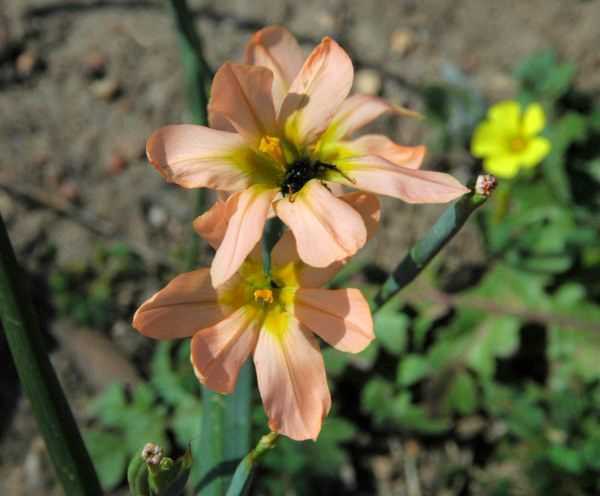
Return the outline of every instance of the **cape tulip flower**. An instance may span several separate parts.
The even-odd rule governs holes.
[[[210,128],[192,125],[172,125],[157,130],[147,141],[147,157],[167,180],[188,188],[206,187],[233,193],[236,199],[232,204],[234,211],[222,244],[217,251],[211,269],[212,283],[217,286],[229,279],[237,270],[260,238],[266,218],[272,209],[294,233],[300,258],[309,265],[322,268],[352,255],[365,244],[366,230],[361,217],[354,209],[331,193],[328,184],[337,183],[357,189],[396,197],[411,203],[447,202],[462,195],[468,190],[451,176],[442,173],[418,170],[425,152],[424,146],[408,147],[398,145],[382,135],[367,135],[354,140],[348,139],[354,132],[384,113],[408,113],[376,97],[361,95],[348,96],[353,82],[353,65],[346,52],[331,38],[324,38],[305,60],[297,41],[288,31],[280,27],[268,27],[254,34],[246,47],[244,64],[226,63],[217,71],[212,84],[209,111]]]
[[[496,104],[489,109],[487,119],[476,128],[472,139],[471,150],[474,156],[485,159],[483,165],[486,171],[500,178],[512,178],[516,176],[521,168],[531,168],[539,164],[550,152],[551,146],[549,139],[539,136],[545,125],[545,114],[540,104],[536,103],[528,104],[523,113],[518,101],[504,101]]]
[[[270,428],[295,440],[316,439],[331,403],[323,361],[315,334],[341,351],[358,352],[364,349],[374,337],[372,319],[368,303],[358,289],[342,289],[330,290],[320,288],[343,266],[344,261],[337,262],[326,268],[313,268],[300,261],[292,235],[288,230],[273,248],[271,279],[264,273],[260,251],[255,249],[233,277],[224,284],[213,289],[208,269],[203,268],[177,276],[164,288],[142,304],[134,316],[133,326],[144,335],[158,339],[192,338],[191,359],[197,377],[207,388],[225,394],[234,390],[239,371],[249,356],[253,356],[259,389],[269,421]],[[226,202],[218,201],[215,206],[196,221],[195,227],[214,247],[218,247],[232,219],[229,204],[234,201],[231,197]],[[341,196],[339,200],[357,211],[366,226],[369,237],[376,230],[379,218],[379,202],[374,195],[356,192]]]

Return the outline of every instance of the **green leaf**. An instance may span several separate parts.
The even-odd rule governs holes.
[[[491,316],[485,319],[479,327],[467,354],[467,364],[484,377],[492,377],[495,371],[495,359],[498,357],[507,357],[513,354],[516,350],[519,344],[519,336],[520,322],[517,317],[509,316]]]
[[[411,385],[419,381],[429,373],[431,369],[430,365],[426,358],[420,355],[410,354],[404,357],[400,362],[398,368],[397,379],[398,383],[406,386]]]
[[[123,479],[127,465],[128,452],[123,445],[122,437],[118,434],[102,431],[93,430],[85,432],[84,437],[85,442],[99,477],[104,491],[110,491],[117,487]]]
[[[570,185],[568,176],[566,170],[566,153],[568,148],[575,142],[581,142],[586,139],[588,131],[587,121],[584,115],[574,112],[569,112],[564,116],[555,124],[548,127],[548,136],[552,143],[552,147],[550,155],[544,160],[543,165],[544,174],[549,183],[553,188],[559,199],[564,202],[570,201]]]
[[[126,400],[124,390],[122,384],[112,384],[99,396],[95,400],[91,402],[88,408],[91,414],[99,417],[102,423],[109,427],[122,427],[125,422],[125,418],[127,414]]]
[[[407,334],[409,323],[409,319],[406,315],[395,310],[389,310],[385,309],[375,314],[374,320],[376,337],[383,348],[388,352],[395,355],[401,354],[406,349]]]
[[[450,423],[449,419],[443,418],[434,418],[430,417],[423,407],[413,404],[410,392],[403,392],[395,397],[391,402],[391,411],[388,418],[403,429],[413,430],[427,434],[439,434],[446,431],[450,428]]]
[[[394,394],[394,389],[391,383],[381,378],[375,377],[370,380],[363,389],[361,393],[361,408],[365,411],[373,414],[376,419],[380,419],[385,417],[386,410],[389,406],[390,399]]]
[[[332,377],[337,377],[343,373],[346,367],[350,360],[350,354],[342,352],[331,347],[332,348],[325,348],[322,352],[326,367],[328,375]]]
[[[581,457],[577,451],[561,445],[553,445],[548,449],[547,456],[548,458],[553,464],[569,473],[577,474],[583,470]]]
[[[176,373],[174,366],[171,359],[171,351],[173,348],[173,342],[163,341],[156,346],[151,363],[151,382],[163,399],[170,405],[176,406],[185,401],[191,396],[183,384],[182,377]]]
[[[520,99],[524,104],[534,100],[544,100],[550,104],[554,102],[566,93],[569,89],[575,73],[575,67],[572,63],[561,64],[557,61],[554,53],[551,49],[545,51],[536,53],[526,59],[519,65],[515,71],[515,77],[521,81],[522,92]]]
[[[475,382],[471,376],[467,371],[460,371],[455,376],[449,388],[447,396],[447,406],[451,409],[463,415],[468,415],[473,413],[476,409],[478,404],[477,391]]]
[[[171,426],[174,432],[177,442],[181,446],[187,446],[197,433],[198,427],[198,423],[202,413],[202,403],[200,399],[188,396],[177,405],[174,410],[171,422]]]
[[[350,361],[352,363],[358,363],[362,369],[370,369],[373,365],[377,357],[379,350],[379,345],[377,340],[373,340],[364,350],[357,354],[351,356]]]

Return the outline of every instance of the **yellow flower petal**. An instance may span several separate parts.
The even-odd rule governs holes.
[[[488,113],[489,119],[499,131],[502,130],[508,134],[517,134],[519,130],[521,113],[520,105],[515,101],[504,101],[496,104],[489,109]]]
[[[508,151],[506,144],[509,140],[509,139],[503,129],[501,129],[492,122],[486,121],[479,125],[474,132],[471,144],[471,152],[475,157],[483,158],[487,156],[504,154]]]
[[[500,178],[510,179],[517,175],[519,168],[520,157],[515,155],[504,155],[500,156],[494,156],[489,158],[484,161],[484,169],[488,172]]]
[[[545,126],[545,114],[542,106],[538,103],[531,103],[526,109],[523,117],[522,128],[523,135],[531,137],[535,136],[543,130]]]
[[[543,137],[540,137],[529,140],[526,148],[519,156],[521,164],[525,167],[532,167],[538,165],[548,154],[551,148],[551,144],[549,140]]]

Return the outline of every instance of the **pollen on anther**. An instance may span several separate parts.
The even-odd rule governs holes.
[[[273,303],[274,299],[273,298],[273,294],[272,290],[268,289],[258,289],[254,291],[254,298],[256,302],[271,303]]]

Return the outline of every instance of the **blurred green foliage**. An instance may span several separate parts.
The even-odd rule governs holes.
[[[145,270],[142,260],[124,244],[119,243],[108,246],[99,246],[91,259],[80,263],[69,264],[53,271],[50,276],[50,286],[53,296],[53,302],[57,308],[59,314],[67,316],[81,325],[104,329],[109,327],[116,320],[118,303],[115,294],[120,287],[143,275]]]
[[[200,387],[189,365],[189,341],[179,343],[169,342],[160,342],[155,348],[150,367],[151,381],[137,386],[133,391],[126,391],[120,384],[115,384],[109,388],[89,405],[89,415],[96,419],[93,426],[84,435],[105,490],[113,489],[122,482],[130,459],[140,454],[143,446],[149,442],[156,444],[166,452],[171,451],[171,438],[180,450],[185,450],[196,431],[201,410]]]

